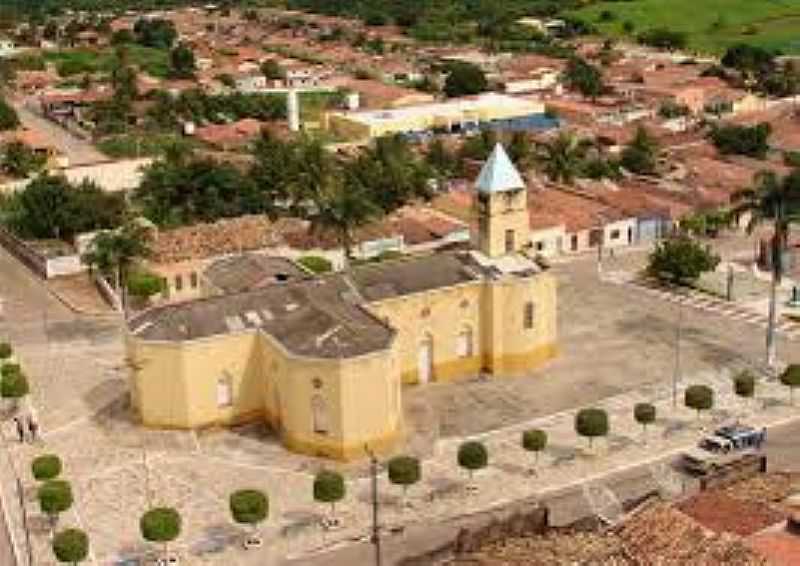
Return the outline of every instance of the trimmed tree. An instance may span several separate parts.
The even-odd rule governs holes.
[[[488,451],[485,445],[478,441],[468,441],[461,444],[458,450],[457,457],[458,465],[467,471],[470,481],[472,481],[473,473],[478,470],[485,468],[488,464]]]
[[[32,474],[35,479],[39,481],[44,481],[56,479],[61,473],[62,469],[62,463],[59,457],[54,454],[47,454],[36,457],[33,461],[31,465]]]
[[[534,453],[534,464],[538,464],[539,454],[546,448],[548,440],[547,434],[544,430],[538,429],[530,429],[523,432],[521,438],[521,444],[524,450]]]
[[[229,502],[229,507],[233,518],[236,523],[250,526],[255,534],[258,529],[258,524],[267,519],[269,512],[269,502],[268,497],[264,492],[254,489],[245,489],[234,492],[230,495]]]
[[[712,388],[706,385],[691,385],[685,391],[684,400],[685,406],[696,411],[698,419],[702,411],[711,409],[714,404],[714,393]]]
[[[330,504],[331,508],[331,516],[335,515],[335,505],[345,497],[346,491],[346,486],[343,476],[337,472],[323,469],[316,475],[313,485],[313,495],[315,501],[322,503]]]
[[[20,399],[29,393],[29,385],[26,377],[17,364],[7,364],[2,367],[0,381],[0,397],[11,400],[12,404],[12,409],[16,410],[19,399]]]
[[[180,514],[174,508],[164,507],[157,507],[150,510],[143,514],[140,520],[140,531],[144,539],[150,542],[163,544],[164,554],[164,558],[167,558],[168,552],[168,545],[180,535],[182,523]]]
[[[42,484],[38,489],[37,496],[41,511],[48,515],[53,526],[57,523],[59,514],[67,510],[72,506],[73,498],[71,487],[67,481],[61,480],[49,480]]]
[[[794,406],[794,389],[800,386],[800,364],[793,364],[788,366],[784,372],[780,376],[780,382],[789,388],[790,394],[790,403]]]
[[[0,362],[3,362],[11,357],[13,353],[13,350],[10,344],[6,342],[0,342]]]
[[[753,398],[755,394],[756,380],[754,375],[748,371],[745,370],[734,377],[733,384],[735,394],[742,399],[746,403],[748,399]]]
[[[576,414],[575,421],[575,429],[577,434],[588,439],[590,450],[593,446],[593,442],[594,438],[607,436],[609,429],[609,419],[606,411],[598,408],[587,408],[581,410]]]
[[[387,471],[389,479],[392,484],[401,486],[403,491],[403,503],[405,507],[408,487],[417,483],[421,478],[421,467],[418,459],[411,456],[398,456],[393,458],[388,462]]]
[[[709,247],[701,244],[685,234],[680,234],[668,238],[658,244],[656,248],[649,256],[647,270],[650,275],[661,281],[677,285],[693,283],[705,272],[714,270],[720,261],[719,256],[713,253]]]
[[[53,552],[59,562],[76,565],[87,558],[89,549],[89,542],[87,534],[83,531],[78,529],[71,528],[59,532],[54,537],[52,543]]]
[[[654,423],[656,419],[656,408],[653,404],[647,403],[637,403],[634,407],[634,418],[638,424],[642,425],[644,434],[646,434],[648,425]]]

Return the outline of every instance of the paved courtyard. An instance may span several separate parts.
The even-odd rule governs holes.
[[[78,317],[50,297],[37,283],[0,251],[0,297],[4,298],[0,335],[9,334],[32,380],[32,407],[42,424],[43,438],[37,446],[14,444],[12,427],[6,422],[3,435],[24,488],[35,564],[52,564],[46,523],[38,511],[28,462],[40,452],[57,452],[65,462],[64,477],[72,482],[76,503],[61,519],[61,525],[80,525],[90,533],[93,564],[133,564],[154,549],[140,540],[138,518],[147,507],[164,504],[178,507],[184,519],[183,533],[174,547],[187,564],[268,564],[366,536],[370,518],[369,483],[364,463],[340,467],[349,477],[347,499],[337,508],[343,527],[326,533],[318,525],[327,510],[311,500],[312,474],[331,463],[287,453],[263,427],[254,426],[232,431],[149,431],[138,427],[129,407],[120,327],[114,319]],[[381,480],[384,523],[390,527],[435,520],[496,504],[508,499],[558,488],[692,444],[699,433],[693,412],[671,409],[671,381],[675,367],[676,305],[624,286],[599,281],[593,261],[579,261],[554,267],[561,280],[560,311],[561,357],[527,378],[409,388],[405,394],[410,432],[409,450],[425,457],[422,482],[410,491],[411,508],[402,507],[398,491]],[[778,384],[765,384],[758,391],[762,401],[747,408],[730,394],[730,374],[744,367],[758,368],[763,357],[763,329],[717,314],[687,308],[682,316],[681,385],[704,381],[717,389],[717,408],[703,420],[704,427],[749,411],[747,419],[762,425],[800,416]],[[268,548],[257,553],[240,550],[240,532],[228,518],[227,498],[231,490],[254,486],[270,493],[270,519],[263,529]],[[572,431],[572,408],[601,403],[611,414],[612,434],[590,453]],[[469,435],[484,435],[490,449],[491,467],[476,476],[477,494],[465,495],[466,476],[454,465],[457,443]],[[546,428],[552,444],[540,462],[535,482],[529,475],[530,461],[518,447],[519,431],[528,426]],[[641,431],[631,418],[631,406],[639,399],[657,403],[660,417],[644,445]],[[782,360],[800,362],[800,344],[782,338],[779,345]],[[0,466],[7,506],[12,482],[9,466]],[[18,543],[25,542],[18,516],[9,504]]]

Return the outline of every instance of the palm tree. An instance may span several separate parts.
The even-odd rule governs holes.
[[[574,134],[562,132],[554,139],[548,143],[539,144],[537,160],[541,165],[543,171],[551,181],[571,184],[582,168],[584,158],[591,143],[587,140],[577,138]]]
[[[96,270],[105,276],[113,277],[115,290],[119,293],[122,302],[123,312],[127,314],[127,278],[131,267],[138,259],[145,258],[151,255],[150,238],[146,228],[143,224],[129,218],[120,228],[112,231],[105,231],[98,233],[92,241],[88,251],[84,255],[83,260],[91,269]]]
[[[790,224],[800,220],[800,169],[797,169],[781,180],[774,171],[760,171],[755,178],[755,185],[737,192],[733,196],[735,204],[733,211],[735,215],[750,213],[747,229],[749,234],[758,226],[766,222],[772,222],[773,232],[770,244],[772,275],[769,304],[769,314],[766,339],[767,359],[768,366],[774,367],[776,356],[775,331],[777,314],[776,295],[783,276],[782,256],[788,241]]]

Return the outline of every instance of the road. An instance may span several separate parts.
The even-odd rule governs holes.
[[[384,536],[382,542],[384,566],[396,565],[402,558],[418,555],[441,546],[456,536],[464,519],[457,519],[441,524],[423,524],[408,529],[402,534]],[[766,449],[769,470],[800,470],[800,452],[797,448],[800,435],[800,421],[769,430]],[[286,561],[284,566],[345,566],[374,564],[374,548],[368,541],[337,548],[327,553],[309,557],[305,556]],[[606,484],[620,500],[631,500],[642,496],[658,487],[651,474],[649,465],[633,467],[607,476]],[[574,487],[562,492],[545,497],[543,501],[550,509],[550,520],[553,525],[566,525],[592,514],[580,487]],[[666,458],[662,462],[676,464],[673,458]],[[691,478],[686,476],[687,482],[692,482]]]
[[[108,161],[108,157],[103,154],[89,142],[78,138],[60,126],[35,113],[25,106],[22,100],[17,99],[11,101],[19,116],[22,125],[31,130],[39,132],[49,140],[63,154],[67,156],[70,166],[83,165],[104,161]]]

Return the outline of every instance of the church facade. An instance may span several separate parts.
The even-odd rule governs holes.
[[[144,425],[153,427],[196,428],[265,420],[291,450],[340,459],[363,457],[365,444],[375,451],[390,447],[403,437],[402,390],[405,385],[470,378],[480,374],[498,377],[524,375],[557,355],[556,279],[525,255],[529,245],[527,192],[522,178],[498,144],[476,182],[478,226],[473,249],[439,253],[353,268],[348,271],[150,309],[130,321],[128,336],[132,401]]]

